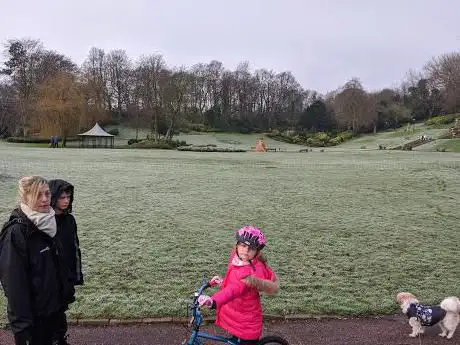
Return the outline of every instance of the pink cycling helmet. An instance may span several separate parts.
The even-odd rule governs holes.
[[[256,249],[261,250],[266,244],[265,238],[263,232],[259,229],[255,227],[251,226],[244,226],[236,232],[236,236],[237,242],[244,243],[250,247]]]

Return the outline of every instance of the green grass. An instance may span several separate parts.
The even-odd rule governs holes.
[[[277,296],[264,298],[265,313],[275,314],[300,313],[358,315],[396,312],[395,293],[401,290],[410,290],[426,302],[437,302],[446,295],[460,295],[460,287],[458,275],[460,238],[458,234],[460,194],[460,156],[454,153],[351,150],[284,154],[240,153],[236,154],[202,153],[155,150],[118,150],[64,149],[56,150],[0,144],[0,218],[5,220],[16,201],[16,184],[20,176],[34,174],[70,180],[76,187],[75,215],[78,222],[86,284],[78,290],[76,303],[70,307],[70,317],[148,317],[185,314],[185,302],[204,275],[224,274],[229,251],[234,243],[231,227],[253,222],[265,229],[269,241],[265,250],[270,263],[281,279],[281,291]],[[0,311],[5,311],[3,295],[0,299]]]
[[[451,139],[440,145],[446,147],[446,151],[460,153],[460,139]]]
[[[434,150],[440,149],[444,147],[447,152],[453,152],[460,153],[460,139],[456,138],[458,139],[446,139],[440,140],[435,143]]]
[[[432,151],[430,152],[436,151],[442,148],[445,148],[445,151],[449,152],[453,152],[460,153],[460,139],[458,138],[456,139],[439,139],[417,147],[413,149],[420,151]]]

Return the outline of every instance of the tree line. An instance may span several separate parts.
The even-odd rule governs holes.
[[[409,71],[398,87],[369,92],[364,89],[359,79],[353,78],[336,90],[324,94],[302,87],[291,72],[276,72],[265,69],[251,71],[248,62],[241,62],[234,71],[228,70],[218,60],[187,67],[169,67],[161,54],[144,55],[135,60],[131,59],[124,50],[112,50],[108,52],[96,47],[91,48],[84,62],[80,67],[68,57],[55,51],[46,49],[38,39],[13,39],[5,42],[4,61],[0,70],[0,136],[62,135],[67,138],[87,129],[97,121],[103,124],[122,123],[138,128],[149,128],[151,137],[157,142],[160,138],[171,139],[178,130],[214,130],[248,132],[295,130],[306,133],[319,131],[330,132],[350,131],[354,134],[398,127],[407,122],[427,119],[435,115],[460,112],[460,52],[446,53],[427,62],[421,72]]]

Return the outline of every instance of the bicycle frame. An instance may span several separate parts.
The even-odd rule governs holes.
[[[192,317],[190,323],[192,325],[193,329],[191,336],[186,345],[203,345],[202,340],[212,340],[218,342],[224,343],[228,345],[239,345],[239,342],[235,342],[234,339],[226,337],[213,335],[205,332],[201,332],[199,329],[202,323],[203,319],[202,315],[198,301],[199,296],[201,296],[204,290],[210,287],[209,283],[205,281],[195,293],[194,296],[192,308]]]

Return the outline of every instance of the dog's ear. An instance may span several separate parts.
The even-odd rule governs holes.
[[[397,294],[396,297],[396,301],[398,304],[402,304],[400,303],[402,302],[404,293],[402,292],[401,292]]]
[[[415,298],[412,294],[405,292],[401,292],[397,294],[396,299],[397,303],[400,304],[404,301],[410,299],[415,299]]]

